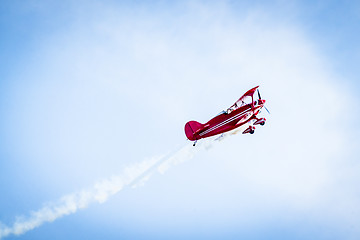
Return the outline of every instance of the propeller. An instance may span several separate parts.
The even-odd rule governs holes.
[[[257,90],[259,98],[260,100],[261,98],[260,93],[258,88]]]
[[[261,99],[261,96],[258,88],[257,91],[259,99]],[[270,114],[269,110],[267,109],[265,105],[264,106],[264,107],[269,114]]]
[[[264,106],[264,107],[269,114],[270,114],[269,110],[267,109],[265,105]]]

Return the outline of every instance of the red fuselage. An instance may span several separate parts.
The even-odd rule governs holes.
[[[208,121],[207,123],[199,125],[195,131],[194,127],[195,128],[190,121],[185,127],[185,131],[187,136],[189,140],[197,140],[230,131],[241,126],[246,123],[253,119],[257,119],[256,116],[265,103],[265,100],[260,100],[256,102],[249,104],[245,105],[238,108],[229,113],[224,112]],[[190,135],[187,133],[187,129],[192,131],[194,133]]]

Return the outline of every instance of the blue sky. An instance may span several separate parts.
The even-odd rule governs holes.
[[[0,233],[7,239],[200,239],[358,239],[360,232],[358,224],[360,218],[358,146],[357,108],[359,84],[358,80],[360,4],[355,1],[152,1],[77,1],[3,1],[0,7],[0,80],[0,190]],[[202,142],[195,151],[186,140],[183,130],[184,124],[190,120],[205,122],[232,103],[247,90],[258,84],[272,114],[264,116],[269,120],[264,127],[257,127],[256,134],[249,136],[237,134],[218,142]],[[138,174],[166,154],[174,158],[163,158],[161,164],[133,183]],[[10,229],[20,235],[4,233]]]

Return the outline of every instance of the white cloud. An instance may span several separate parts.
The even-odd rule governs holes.
[[[358,177],[343,179],[350,171],[351,161],[346,157],[348,138],[342,126],[347,120],[348,106],[348,92],[334,76],[325,59],[302,31],[288,23],[273,21],[270,14],[264,16],[262,11],[251,11],[239,17],[224,4],[209,6],[202,4],[185,4],[182,11],[158,9],[152,11],[133,9],[130,13],[115,7],[100,7],[96,9],[100,17],[91,19],[85,14],[69,32],[62,32],[57,36],[53,36],[43,48],[41,60],[32,64],[33,71],[24,73],[27,79],[35,77],[24,86],[22,93],[17,124],[21,125],[26,118],[27,124],[21,136],[25,150],[36,159],[34,164],[48,164],[49,174],[41,173],[47,179],[57,182],[66,171],[69,177],[60,184],[75,182],[80,185],[108,174],[113,174],[114,169],[126,166],[133,160],[120,163],[118,159],[137,159],[147,152],[160,148],[162,143],[167,150],[184,138],[183,124],[192,118],[201,122],[206,121],[222,109],[233,103],[243,92],[258,84],[272,114],[264,127],[258,127],[254,137],[238,135],[223,142],[208,155],[206,163],[200,160],[206,157],[202,154],[187,175],[181,182],[169,175],[165,176],[167,184],[178,183],[177,188],[193,192],[191,182],[201,181],[197,177],[199,173],[209,186],[224,185],[223,196],[241,201],[226,200],[233,212],[249,211],[261,215],[257,209],[265,210],[260,203],[253,200],[254,196],[267,199],[266,212],[276,212],[284,203],[296,213],[303,211],[311,215],[310,220],[319,224],[328,219],[335,227],[344,221],[355,222],[359,220],[351,211],[359,212],[357,207],[359,200],[354,189]],[[36,217],[31,227],[88,206],[88,200],[104,202],[142,172],[130,170],[125,180],[116,176],[95,185],[91,193],[87,192],[70,196],[71,201],[63,200],[59,208],[45,209],[47,218]],[[191,157],[191,152],[185,150],[184,157],[175,158],[156,167],[159,172],[164,172],[171,166]],[[211,203],[203,203],[202,196],[190,196],[195,204],[213,207]],[[256,193],[251,198],[239,197],[248,190]],[[345,191],[338,183],[342,181],[349,186]],[[49,157],[54,159],[51,164],[41,160]],[[221,170],[225,173],[219,177],[211,178]],[[147,173],[139,181],[139,185],[148,178]],[[30,143],[35,135],[37,140]],[[3,228],[4,233],[10,229]]]

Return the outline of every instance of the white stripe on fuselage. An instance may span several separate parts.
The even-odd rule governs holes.
[[[236,119],[241,117],[245,114],[251,110],[251,108],[234,116],[229,119],[226,120],[207,130],[199,134],[201,136],[202,136],[209,133],[210,132],[230,122]]]

